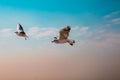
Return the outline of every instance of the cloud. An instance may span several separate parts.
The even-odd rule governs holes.
[[[93,39],[88,40],[90,44],[91,44],[97,47],[98,46],[102,48],[105,47],[112,47],[116,48],[114,47],[119,46],[120,48],[120,34],[118,33],[112,33],[108,32],[108,33],[103,32],[101,33],[96,33],[96,34],[93,38]]]
[[[89,28],[90,27],[83,27],[79,29],[81,30],[79,31],[83,32],[87,32]]]
[[[43,38],[51,36],[55,34],[56,34],[56,28],[42,28],[36,27],[32,27],[30,28],[29,28],[28,32],[27,32],[29,36],[30,36],[34,38],[38,38],[36,39],[40,38]]]
[[[116,19],[112,19],[112,23],[116,24],[120,24],[120,18],[114,18]]]
[[[50,37],[59,36],[59,30],[63,28],[64,27],[59,28],[51,27],[53,28],[48,28],[40,27],[42,28],[38,27],[31,27],[30,29],[29,27],[27,34],[28,32],[28,35],[32,37],[37,39],[42,38],[48,37],[52,36]],[[70,33],[70,37],[75,37],[84,36],[88,36],[89,34],[88,35],[89,31],[88,33],[89,27],[87,26],[78,27],[80,26],[74,26],[76,27],[70,27],[72,28]],[[74,36],[74,34],[75,34],[75,35]]]
[[[74,26],[76,27],[72,27],[72,30],[77,30],[81,27],[78,26]]]
[[[1,29],[0,32],[0,36],[3,37],[11,37],[13,34],[12,29],[8,28],[4,28],[6,29]]]
[[[72,38],[73,37],[86,37],[90,36],[89,27],[87,26],[83,26],[79,27],[81,26],[75,26],[77,27],[72,27],[71,34],[70,32]]]
[[[33,36],[37,34],[39,30],[39,28],[37,27],[31,27],[33,28],[29,28],[28,33],[27,31],[28,35]]]
[[[110,18],[116,15],[119,15],[120,13],[120,11],[117,11],[113,12],[104,16],[105,20],[106,19]]]
[[[116,12],[111,12],[111,13],[103,17],[104,19],[103,18],[104,23],[100,23],[102,24],[102,28],[106,30],[107,32],[111,32],[109,31],[114,32],[119,32],[120,20],[120,11],[114,11]]]
[[[26,31],[26,33],[28,36],[36,39],[50,37],[59,36],[59,30],[63,28],[64,27],[59,28],[51,27],[46,28],[44,27],[32,27],[27,30],[29,31]],[[72,27],[70,34],[70,37],[76,37],[83,36],[87,36],[88,34],[89,27],[85,26],[80,27],[78,26],[74,26],[76,27]],[[14,35],[13,31],[11,30],[13,29],[7,28],[3,28],[5,29],[1,29],[0,32],[0,36],[3,37],[10,37]],[[75,33],[76,35],[77,36],[74,35]]]

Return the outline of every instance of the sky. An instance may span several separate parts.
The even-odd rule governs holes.
[[[120,66],[120,36],[120,0],[58,0],[28,0],[30,1],[24,0],[0,0],[0,80],[51,80],[49,79],[55,80],[59,79],[60,80],[73,80],[77,79],[81,80],[112,79],[116,79],[120,78],[119,76],[120,72],[119,68]],[[62,44],[55,44],[51,42],[55,36],[59,36],[59,30],[69,25],[71,28],[69,39],[73,39],[77,42],[71,47],[68,43]],[[16,27],[19,22],[23,26],[24,30],[29,37],[28,41],[21,37],[16,36],[15,31],[16,31]]]

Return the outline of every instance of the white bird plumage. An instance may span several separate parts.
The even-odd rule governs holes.
[[[68,26],[64,28],[59,31],[59,39],[56,38],[58,37],[54,37],[54,40],[51,42],[59,44],[62,43],[70,43],[68,44],[73,45],[75,42],[75,40],[72,40],[68,39],[69,33],[71,29],[70,26]]]
[[[28,37],[24,31],[24,30],[21,24],[17,24],[17,31],[15,32],[18,36],[22,37],[26,37],[25,38],[26,41]]]

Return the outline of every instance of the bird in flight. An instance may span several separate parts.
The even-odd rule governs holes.
[[[24,30],[21,24],[17,24],[17,31],[15,32],[17,36],[24,37],[25,37],[25,39],[26,41],[28,37],[24,31]]]
[[[54,37],[54,41],[53,39],[52,43],[60,44],[65,43],[69,43],[72,47],[75,42],[75,40],[68,39],[69,33],[71,29],[70,26],[68,26],[64,28],[59,31],[59,39],[56,37]]]

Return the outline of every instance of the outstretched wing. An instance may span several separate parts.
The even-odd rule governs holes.
[[[23,28],[21,24],[18,24],[17,27],[17,31],[20,32],[24,32]]]
[[[59,39],[67,39],[69,35],[70,30],[71,30],[70,26],[68,26],[60,30],[59,34],[59,36],[60,34]]]

